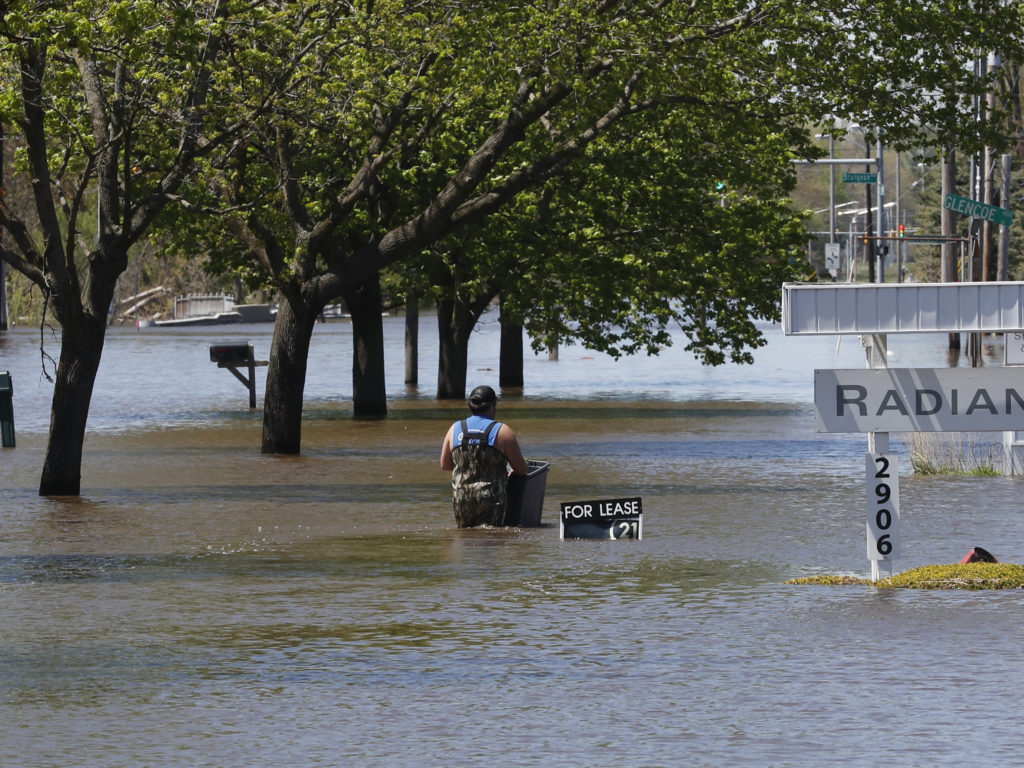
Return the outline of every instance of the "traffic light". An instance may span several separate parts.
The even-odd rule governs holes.
[[[898,229],[898,237],[900,237],[901,238],[905,236],[905,225],[903,224],[899,224]]]

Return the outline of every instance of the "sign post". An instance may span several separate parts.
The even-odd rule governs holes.
[[[875,509],[872,503],[873,485],[875,494],[879,489],[877,471],[867,471],[866,488],[868,503],[868,534],[869,542],[868,557],[871,563],[873,582],[879,579],[879,562],[886,562],[889,576],[893,576],[893,561],[899,558],[899,549],[888,546],[889,540],[879,537],[899,534],[897,530],[889,531],[895,521],[890,516],[884,534],[878,534],[877,516],[883,511]],[[892,472],[886,470],[884,475],[887,480],[894,480],[895,457],[889,453],[889,432],[876,429],[868,433],[868,456],[873,464],[876,457],[892,468]],[[887,338],[885,334],[875,334],[862,337],[862,342],[866,350],[868,369],[879,370],[888,368],[888,357]],[[892,492],[892,484],[885,486],[890,490],[886,497],[886,503],[891,502],[898,510],[898,483],[895,487],[895,497]]]
[[[892,561],[900,558],[899,501],[899,488],[896,454],[877,454],[869,452],[865,454],[866,464],[867,557],[872,566],[872,580],[877,581],[879,576],[879,562],[885,562],[892,576]]]

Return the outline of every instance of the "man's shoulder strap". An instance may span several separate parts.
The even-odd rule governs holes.
[[[485,430],[472,430],[474,434],[482,434],[482,444],[489,444],[490,434],[496,429],[502,425],[496,421],[491,421]],[[460,445],[464,445],[468,442],[470,431],[466,420],[464,418],[460,423],[462,438]]]

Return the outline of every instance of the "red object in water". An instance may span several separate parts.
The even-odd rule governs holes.
[[[971,550],[961,559],[960,564],[967,564],[977,562],[997,563],[998,561],[993,555],[986,550],[980,547],[976,547]]]

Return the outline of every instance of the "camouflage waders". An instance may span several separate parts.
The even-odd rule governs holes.
[[[455,434],[452,455],[455,467],[452,473],[453,507],[458,527],[464,528],[482,525],[503,526],[507,501],[507,459],[498,449],[489,444],[491,433],[501,425],[497,422],[491,422],[485,430],[470,430],[464,419],[460,424],[462,432]]]

